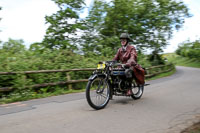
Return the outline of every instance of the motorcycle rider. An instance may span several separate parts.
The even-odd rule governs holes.
[[[122,64],[126,64],[124,66],[125,68],[129,68],[133,71],[135,79],[136,79],[136,82],[138,86],[144,85],[144,81],[145,77],[144,78],[145,73],[144,69],[138,64],[137,63],[137,54],[136,50],[134,46],[129,44],[130,40],[131,41],[130,37],[128,33],[123,33],[120,35],[120,39],[122,47],[118,49],[118,51],[114,58],[113,59],[114,61],[118,61],[120,60]],[[127,95],[132,95],[132,91],[129,89],[128,88]]]

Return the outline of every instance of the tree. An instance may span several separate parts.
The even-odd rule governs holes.
[[[46,34],[44,39],[42,43],[46,48],[50,48],[51,49],[55,48],[68,49],[73,50],[77,48],[76,45],[77,38],[76,33],[78,29],[81,29],[81,25],[79,17],[79,15],[78,15],[82,9],[82,7],[84,4],[83,0],[53,0],[58,6],[59,7],[59,11],[58,11],[54,14],[50,16],[46,16],[45,19],[46,19],[46,23],[50,25],[49,26],[46,32]]]
[[[185,57],[200,59],[200,40],[197,40],[193,42],[184,42],[180,44],[179,45],[177,50],[176,51],[177,54],[182,56]]]
[[[2,9],[2,7],[0,7],[0,12]],[[1,22],[1,17],[0,20]],[[1,33],[1,29],[0,31]],[[0,42],[1,44],[1,40]]]
[[[22,40],[17,40],[9,39],[8,42],[4,42],[2,47],[2,51],[3,49],[5,51],[13,54],[23,52],[25,51],[25,46],[23,45],[24,41]]]
[[[0,10],[2,10],[2,7],[0,7]],[[0,19],[1,21],[1,17]]]
[[[184,22],[184,17],[191,17],[186,6],[183,2],[179,2],[175,0],[113,0],[109,3],[104,3],[104,9],[101,14],[101,20],[99,23],[99,16],[92,15],[92,13],[97,12],[102,9],[103,6],[99,6],[99,8],[92,8],[95,10],[89,13],[92,17],[93,21],[89,21],[87,22],[94,25],[93,31],[97,31],[98,35],[98,40],[99,44],[102,45],[103,50],[108,47],[115,49],[116,45],[120,46],[120,42],[116,40],[122,32],[128,32],[133,40],[133,44],[137,45],[137,49],[142,49],[147,48],[152,49],[153,53],[161,51],[167,44],[168,46],[168,41],[172,36],[173,31],[180,28]],[[94,3],[100,2],[101,1],[95,0]],[[96,6],[96,4],[93,5]]]
[[[91,52],[100,52],[98,51],[102,48],[101,47],[99,40],[100,30],[102,27],[102,23],[104,22],[104,18],[105,8],[106,3],[102,1],[94,0],[93,6],[91,8],[89,12],[89,15],[82,21],[83,23],[84,29],[84,33],[81,38],[80,43],[81,47],[82,45],[82,50],[84,53],[86,55]]]

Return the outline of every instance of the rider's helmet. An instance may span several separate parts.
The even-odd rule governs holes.
[[[127,33],[123,33],[120,35],[120,39],[127,39],[129,42],[131,40],[129,34]]]

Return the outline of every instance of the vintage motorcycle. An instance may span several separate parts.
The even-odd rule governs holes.
[[[104,62],[99,62],[97,68],[89,78],[89,80],[86,89],[86,98],[89,105],[93,108],[97,110],[102,109],[107,105],[110,99],[112,99],[113,95],[120,96],[128,96],[133,98],[134,99],[140,99],[143,94],[144,89],[144,85],[142,85],[138,86],[135,81],[133,71],[130,69],[125,68],[124,64],[117,63],[116,61],[108,61]],[[128,88],[132,91],[132,95],[127,95]]]

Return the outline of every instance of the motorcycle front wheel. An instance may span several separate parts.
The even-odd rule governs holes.
[[[108,82],[104,79],[106,78],[100,78],[98,77],[94,79],[89,81],[86,88],[86,98],[89,105],[93,108],[97,110],[102,109],[108,104],[110,96],[110,90]]]

